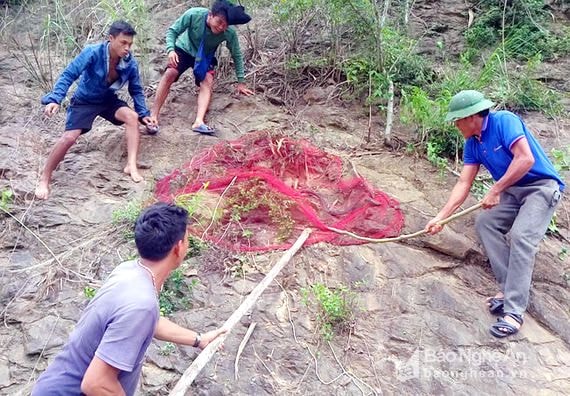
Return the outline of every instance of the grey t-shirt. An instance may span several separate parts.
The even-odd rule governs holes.
[[[103,286],[88,305],[63,349],[38,380],[32,392],[32,396],[55,395],[81,395],[80,387],[83,377],[94,355],[110,365],[120,370],[118,378],[126,394],[131,396],[135,393],[140,374],[145,353],[152,339],[159,316],[159,311],[156,293],[149,273],[134,261],[130,261],[121,264],[113,271]]]

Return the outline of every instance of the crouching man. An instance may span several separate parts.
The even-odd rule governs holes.
[[[166,341],[203,348],[227,330],[220,328],[203,334],[181,327],[159,315],[158,295],[170,272],[181,265],[189,245],[187,230],[188,212],[184,209],[173,205],[157,204],[145,210],[138,219],[135,228],[135,240],[140,259],[121,263],[112,273],[87,307],[63,349],[48,368],[39,378],[32,392],[32,396],[75,395],[133,395],[136,391],[146,351],[153,337]]]
[[[150,128],[157,123],[146,107],[144,94],[140,79],[137,63],[130,51],[136,31],[125,21],[116,21],[110,27],[108,41],[88,46],[68,65],[55,84],[53,91],[44,96],[41,101],[46,106],[44,112],[46,116],[50,117],[57,112],[71,85],[80,77],[79,83],[68,108],[65,132],[55,145],[48,157],[35,193],[38,199],[48,199],[52,173],[79,136],[89,131],[97,115],[116,125],[125,124],[128,157],[124,172],[132,177],[132,181],[139,182],[143,180],[137,168],[137,158],[140,138],[138,128],[139,119]],[[128,92],[133,97],[135,112],[126,103],[117,97],[116,92],[128,83]]]

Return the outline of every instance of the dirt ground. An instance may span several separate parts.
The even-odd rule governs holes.
[[[565,200],[557,213],[561,237],[546,237],[537,257],[530,306],[522,331],[510,341],[495,340],[487,331],[494,319],[485,308],[484,299],[495,292],[494,279],[474,233],[472,216],[461,218],[436,237],[415,239],[405,243],[337,247],[321,243],[301,250],[227,338],[224,350],[218,353],[199,376],[189,392],[195,395],[270,395],[469,394],[568,394],[570,390],[570,262],[567,258],[569,217]],[[233,96],[232,86],[221,84],[217,87],[208,120],[220,130],[215,138],[190,132],[196,98],[192,83],[186,78],[177,84],[163,111],[161,132],[156,136],[142,135],[140,160],[153,166],[143,172],[146,182],[135,184],[121,172],[126,158],[122,128],[101,121],[73,147],[55,174],[51,197],[47,202],[35,200],[33,193],[47,152],[63,130],[64,113],[48,121],[40,116],[39,92],[17,62],[0,46],[0,95],[4,99],[0,109],[0,191],[8,187],[16,194],[10,212],[15,218],[0,213],[0,395],[29,394],[32,385],[62,346],[86,304],[85,286],[97,288],[116,265],[136,252],[112,223],[112,214],[128,202],[150,196],[156,180],[188,161],[194,154],[222,139],[234,139],[249,131],[267,129],[310,140],[323,149],[336,154],[378,188],[398,199],[406,216],[405,232],[418,231],[440,209],[456,179],[450,172],[442,175],[423,158],[381,146],[380,139],[365,143],[368,121],[365,109],[327,101],[324,95],[291,111],[272,104],[261,93],[249,98]],[[172,317],[178,323],[204,332],[222,324],[281,256],[281,252],[235,258],[225,263],[226,271],[206,274],[201,268],[205,260],[229,255],[209,252],[186,263],[187,280],[198,279],[190,309],[176,312]],[[355,285],[359,308],[351,335],[337,335],[329,344],[318,335],[315,313],[303,304],[300,289],[315,282]],[[150,347],[141,382],[140,395],[166,395],[199,352],[192,348],[153,343]],[[538,114],[528,114],[525,119],[548,150],[569,144],[569,119],[549,120]],[[240,359],[238,375],[233,368],[238,347],[251,322],[258,324]],[[157,12],[157,23],[164,31],[174,11]],[[412,132],[397,125],[396,142],[409,142]],[[383,127],[381,118],[374,118],[373,130],[376,137]],[[158,55],[152,64],[157,77],[161,61]],[[466,205],[477,201],[471,196]]]

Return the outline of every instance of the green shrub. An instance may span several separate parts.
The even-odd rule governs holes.
[[[189,237],[189,247],[186,255],[186,259],[198,256],[206,249],[207,245],[206,243],[198,238],[191,235]]]
[[[447,112],[447,107],[450,97],[450,91],[440,90],[440,95],[436,100],[432,100],[427,92],[420,88],[416,87],[412,87],[409,91],[402,90],[402,94],[400,114],[401,121],[405,124],[410,125],[416,125],[420,140],[424,145],[428,158],[432,163],[440,168],[445,168],[447,161],[442,157],[447,157],[452,158],[462,150],[462,139],[453,124],[445,121],[445,116]]]
[[[550,40],[551,50],[554,55],[554,57],[559,56],[566,56],[570,54],[570,28],[566,27],[561,35],[554,35]]]
[[[360,52],[354,50],[354,55],[348,58],[343,62],[342,67],[348,82],[352,84],[357,91],[368,91],[370,84],[373,98],[385,98],[389,80],[398,85],[416,85],[420,86],[431,80],[432,72],[426,60],[414,52],[417,42],[404,34],[392,28],[381,29],[378,39],[381,47],[373,51],[366,47],[362,47]]]
[[[176,205],[186,209],[190,217],[194,216],[199,209],[203,202],[203,197],[200,193],[208,187],[205,185],[204,189],[200,189],[197,193],[181,194],[176,196],[174,202]]]
[[[132,200],[120,208],[113,211],[112,216],[112,222],[117,228],[122,230],[125,238],[130,240],[134,238],[134,227],[135,223],[143,208],[141,202],[137,200]]]
[[[159,300],[160,314],[163,316],[167,316],[176,311],[189,308],[191,298],[193,294],[194,287],[199,284],[199,280],[194,278],[188,281],[185,276],[182,269],[179,268],[174,270],[164,284],[162,290],[159,295]]]
[[[558,214],[554,213],[549,223],[547,230],[547,235],[559,235],[560,233],[560,231],[558,227],[557,219],[557,215]]]
[[[0,206],[4,211],[8,211],[8,210],[13,202],[14,198],[14,194],[12,190],[8,188],[0,190]]]
[[[83,290],[84,295],[86,298],[86,299],[90,300],[94,298],[97,291],[96,289],[89,286],[85,286]]]
[[[548,31],[546,27],[551,17],[549,11],[542,0],[520,0],[508,2],[505,9],[503,0],[482,0],[475,2],[476,15],[473,25],[465,31],[464,36],[468,47],[474,49],[492,48],[501,42],[504,34],[504,47],[505,53],[508,57],[525,61],[539,55],[544,59],[550,59],[568,54],[570,49],[568,43],[568,33],[558,35]],[[503,31],[503,20],[505,26]]]
[[[356,305],[357,298],[356,294],[343,285],[341,285],[334,289],[332,289],[321,283],[315,283],[306,288],[301,289],[302,300],[305,305],[316,309],[318,322],[321,334],[326,341],[332,340],[335,329],[346,330],[351,328],[355,319],[357,304]]]
[[[564,109],[560,102],[560,95],[535,78],[536,71],[542,63],[542,58],[540,54],[535,55],[523,66],[516,68],[505,64],[500,54],[500,49],[497,49],[488,59],[479,77],[478,86],[488,87],[492,89],[489,93],[489,97],[496,102],[499,107],[517,111],[540,111],[552,117],[563,114]]]
[[[555,168],[559,172],[566,171],[570,171],[570,146],[568,146],[564,149],[560,148],[553,148],[551,151],[552,162]]]
[[[489,47],[491,45],[496,43],[499,37],[499,34],[495,28],[486,24],[479,22],[472,27],[466,30],[464,34],[465,39],[468,46],[473,49],[477,49]]]
[[[169,356],[176,352],[176,344],[175,344],[171,342],[165,342],[159,346],[159,355],[164,356]]]
[[[445,167],[441,158],[461,158],[463,140],[453,124],[444,121],[449,101],[453,95],[464,89],[475,89],[485,92],[489,98],[496,102],[498,108],[504,108],[514,111],[540,111],[550,116],[557,116],[563,114],[564,110],[558,94],[533,76],[541,64],[542,56],[536,55],[523,66],[515,67],[504,62],[501,47],[497,49],[487,57],[483,69],[478,73],[464,57],[460,65],[444,69],[438,79],[429,84],[427,88],[413,87],[402,89],[401,94],[400,120],[406,125],[415,125],[417,132],[430,161],[440,168]]]
[[[477,200],[481,200],[488,192],[490,188],[491,187],[489,183],[476,179],[475,179],[471,187],[471,193]]]

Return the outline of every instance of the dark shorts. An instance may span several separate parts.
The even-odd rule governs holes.
[[[178,65],[176,68],[179,74],[175,81],[178,81],[178,78],[187,70],[194,67],[195,59],[194,57],[185,51],[178,47],[175,47],[175,51],[178,55],[179,59]],[[217,58],[213,56],[211,64],[210,63],[208,73],[215,74],[215,68],[218,63]],[[168,68],[173,66],[167,65],[167,69]]]
[[[67,112],[67,117],[65,129],[66,131],[73,130],[81,130],[82,134],[91,130],[93,122],[98,115],[116,125],[121,125],[124,123],[115,118],[115,113],[122,107],[128,107],[127,103],[116,96],[111,96],[103,103],[97,104],[82,102],[73,97],[71,100]]]

